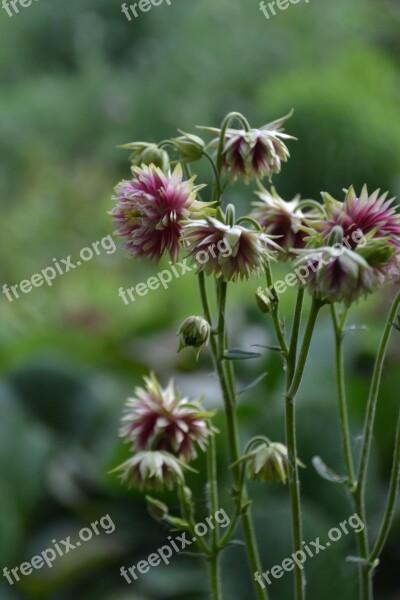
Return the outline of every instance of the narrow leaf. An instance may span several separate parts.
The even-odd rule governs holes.
[[[223,359],[226,360],[247,360],[260,357],[262,355],[259,353],[252,352],[246,351],[238,348],[234,348],[229,350],[224,354]]]
[[[331,482],[341,484],[347,482],[347,477],[343,477],[338,475],[331,469],[326,465],[320,457],[316,456],[312,460],[313,465],[318,474],[323,478]]]
[[[252,389],[258,385],[267,375],[269,373],[265,372],[254,380],[249,384],[238,392],[238,395],[240,395]]]

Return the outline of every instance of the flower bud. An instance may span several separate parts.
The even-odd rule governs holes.
[[[153,143],[139,142],[134,142],[119,146],[119,148],[133,150],[133,151],[129,158],[133,166],[141,167],[144,164],[148,166],[153,164],[164,172],[168,171],[170,163],[167,152]]]
[[[165,173],[168,171],[170,162],[169,161],[169,157],[166,151],[160,148],[155,145],[151,145],[151,147],[146,148],[140,155],[132,160],[132,164],[135,166],[149,165],[153,164],[161,169]]]
[[[203,345],[207,345],[210,337],[210,325],[203,317],[195,316],[190,316],[181,325],[178,334],[180,337],[179,351],[185,347],[191,347],[198,349],[198,353]]]
[[[270,483],[277,482],[286,483],[288,474],[288,452],[286,446],[280,443],[274,443],[265,441],[258,444],[250,453],[245,456],[242,460],[247,463],[246,474],[249,479],[255,481],[261,481]],[[297,459],[297,465],[304,467],[304,465]]]
[[[149,513],[155,520],[160,521],[164,520],[168,515],[168,506],[164,503],[152,497],[147,495],[146,497],[147,507]]]
[[[275,298],[272,298],[263,292],[260,286],[255,294],[256,300],[258,307],[262,313],[267,314],[271,313],[271,307],[274,302],[276,302]],[[272,289],[272,293],[274,294],[276,290]]]
[[[181,131],[182,136],[175,138],[171,141],[178,152],[181,156],[181,162],[194,162],[201,159],[204,151],[205,145],[204,141],[198,136]]]

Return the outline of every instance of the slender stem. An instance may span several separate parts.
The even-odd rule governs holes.
[[[289,350],[286,340],[279,314],[279,302],[276,296],[276,300],[271,303],[271,314],[277,338],[283,355],[286,361]],[[265,269],[268,288],[273,291],[273,284],[271,268],[268,262]]]
[[[304,287],[299,287],[298,291],[294,316],[292,331],[289,349],[288,357],[287,376],[287,380],[289,384],[291,383],[293,376],[297,358],[297,350],[300,328],[303,304],[305,289]]]
[[[300,386],[303,375],[314,329],[319,311],[322,305],[320,301],[314,298],[312,304],[297,365],[294,364],[294,355],[289,353],[288,359],[286,401],[285,419],[286,431],[286,440],[288,451],[288,474],[292,519],[292,536],[293,552],[298,552],[302,550],[302,529],[300,483],[298,465],[296,433],[295,404],[295,397]],[[304,571],[296,565],[294,572],[295,582],[295,600],[305,600],[305,582]],[[294,330],[292,335],[298,336],[298,332]],[[295,327],[299,328],[299,319]],[[294,375],[289,379],[290,373]]]
[[[357,485],[354,492],[355,507],[364,525],[363,535],[359,535],[359,549],[361,558],[365,560],[360,569],[360,600],[373,600],[373,571],[376,566],[375,561],[370,561],[366,509],[365,504],[367,475],[375,421],[377,404],[384,363],[390,338],[393,323],[400,305],[400,290],[392,305],[380,343],[373,373],[367,407],[360,462],[358,470]],[[384,518],[383,529],[378,537],[379,546],[375,546],[375,551],[380,549],[381,544],[384,540],[383,536],[388,535],[386,529],[391,522],[391,495],[389,495],[388,511]],[[390,494],[394,492],[392,487],[396,484],[392,481]]]
[[[212,596],[212,600],[222,600],[222,594],[219,567],[219,535],[218,524],[211,530],[211,553],[209,559]],[[208,477],[210,489],[210,514],[215,515],[219,508],[217,476],[217,468],[216,455],[215,438],[212,436],[209,442],[208,449]]]
[[[375,421],[376,409],[383,368],[384,361],[385,359],[393,324],[400,305],[400,291],[399,291],[392,305],[383,334],[379,348],[372,379],[370,392],[368,401],[367,412],[364,429],[363,443],[359,468],[357,490],[360,490],[361,494],[365,494],[365,488],[367,472],[372,442],[373,433]]]
[[[217,202],[219,205],[222,193],[222,187],[219,172],[212,156],[207,152],[203,150],[203,155],[207,158],[212,168],[214,176],[215,182],[214,181],[213,201]]]
[[[209,558],[210,575],[211,589],[211,596],[212,600],[222,600],[222,594],[220,577],[219,560],[219,556],[218,552],[214,552]]]
[[[204,539],[196,535],[195,531],[196,525],[193,513],[193,505],[187,497],[185,491],[184,486],[180,486],[179,490],[179,494],[181,506],[182,513],[189,526],[191,534],[196,538],[196,543],[200,549],[207,557],[211,555],[211,552],[207,544],[205,543]]]
[[[360,592],[359,596],[360,600],[373,600],[372,571],[368,565],[369,545],[366,510],[365,503],[365,497],[359,488],[356,488],[353,493],[354,506],[357,514],[364,525],[363,529],[357,535],[359,554],[364,562],[361,562],[359,568],[359,574]]]
[[[236,495],[241,489],[241,472],[240,465],[236,464],[240,457],[240,448],[237,421],[234,400],[231,395],[229,385],[227,379],[226,372],[223,366],[223,357],[225,346],[225,318],[222,309],[226,301],[226,283],[221,283],[217,336],[211,335],[210,342],[214,364],[220,383],[225,409],[230,457],[231,461],[234,465],[232,468]],[[246,511],[241,517],[249,563],[253,573],[262,571],[251,515]],[[204,315],[210,324],[212,324],[211,317],[206,288],[204,273],[200,272],[199,277],[200,294],[202,300]],[[255,587],[256,595],[259,600],[268,600],[268,596],[267,592],[255,583]],[[242,497],[244,503],[247,499],[247,492],[245,486],[243,486]]]
[[[342,448],[343,455],[346,467],[347,479],[347,483],[352,491],[355,485],[355,472],[351,447],[351,440],[348,413],[346,393],[344,370],[343,339],[343,331],[346,321],[348,311],[345,309],[343,317],[340,322],[334,305],[332,303],[331,308],[332,319],[334,327],[335,339],[335,348],[336,370],[338,401],[340,421]]]
[[[228,528],[224,535],[220,541],[219,545],[221,549],[224,548],[227,543],[230,539],[234,531],[241,516],[241,512],[243,507],[243,494],[245,478],[245,464],[243,464],[241,470],[240,480],[239,487],[239,491],[237,496],[237,500],[235,512],[232,518]]]
[[[369,559],[369,562],[373,564],[379,557],[386,542],[393,520],[398,497],[400,477],[400,411],[399,413],[396,432],[394,455],[393,460],[391,477],[388,498],[386,507],[381,527],[376,542]]]
[[[242,114],[235,112],[230,112],[225,118],[222,123],[218,148],[217,155],[217,162],[216,164],[218,172],[221,173],[222,163],[222,156],[224,147],[225,139],[225,135],[229,125],[232,120],[237,119],[242,125],[246,131],[250,131],[250,126],[248,122]]]
[[[286,397],[294,398],[297,393],[301,383],[304,371],[314,329],[319,312],[323,305],[323,302],[315,298],[313,299],[305,331],[302,345],[294,374],[288,391]]]
[[[338,402],[340,423],[342,450],[345,463],[347,478],[346,484],[351,494],[355,510],[364,524],[364,528],[357,533],[358,545],[360,556],[366,559],[368,555],[369,549],[368,536],[366,524],[366,512],[363,498],[357,492],[356,479],[352,452],[346,393],[344,370],[343,339],[344,339],[343,332],[345,326],[348,313],[347,309],[344,310],[340,320],[335,307],[332,303],[331,312],[335,337],[335,354]],[[359,569],[360,593],[360,600],[366,600],[371,599],[372,586],[366,565],[360,562]]]

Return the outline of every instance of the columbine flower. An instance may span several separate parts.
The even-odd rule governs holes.
[[[277,193],[274,187],[270,192],[266,189],[256,192],[261,200],[254,203],[255,208],[250,215],[257,220],[267,233],[273,236],[277,236],[276,242],[282,249],[287,257],[292,249],[304,248],[307,235],[301,227],[305,225],[304,216],[299,208],[300,200],[300,196],[296,196],[292,201],[288,202],[284,201]]]
[[[239,461],[246,462],[246,474],[248,478],[254,481],[259,481],[271,483],[276,482],[286,483],[288,475],[288,452],[286,446],[280,443],[266,442],[261,442],[250,452]],[[297,460],[298,465],[304,467],[301,461]]]
[[[250,182],[253,178],[271,177],[274,173],[279,173],[281,169],[281,163],[287,161],[290,155],[284,140],[295,139],[291,136],[282,132],[282,125],[292,115],[290,114],[258,129],[240,130],[230,128],[226,129],[222,157],[222,168],[229,173],[235,181],[239,175],[243,177],[246,183]],[[211,143],[218,146],[221,132],[218,128],[205,128],[217,135],[216,139]]]
[[[387,193],[380,195],[380,191],[376,190],[372,195],[368,194],[367,186],[364,186],[360,196],[356,195],[354,188],[350,186],[343,203],[336,200],[328,194],[323,194],[328,215],[328,221],[321,224],[323,233],[328,236],[333,228],[339,224],[342,228],[345,236],[352,243],[352,247],[357,246],[352,240],[352,235],[359,230],[364,236],[372,232],[375,238],[388,238],[388,243],[400,249],[400,214],[396,213],[397,206],[393,206],[394,198],[387,199]]]
[[[234,281],[238,279],[247,279],[253,274],[262,270],[269,259],[273,258],[272,248],[280,249],[269,236],[263,233],[246,228],[240,225],[228,225],[213,217],[207,217],[204,219],[190,222],[185,225],[183,237],[187,245],[189,255],[196,262],[198,270],[210,274],[214,273],[217,277],[221,277],[226,281]]]
[[[192,401],[187,398],[181,398],[179,391],[175,387],[172,379],[166,388],[162,388],[153,373],[150,377],[145,377],[146,388],[139,387],[135,388],[135,397],[127,399],[125,414],[122,420],[123,425],[120,434],[126,441],[132,443],[135,450],[155,450],[166,451],[180,458],[189,459],[196,457],[194,445],[196,443],[205,451],[208,437],[214,433],[214,429],[207,423],[213,414],[205,412],[201,406],[199,400]]]
[[[194,218],[199,211],[205,208],[206,204],[196,200],[196,193],[203,186],[194,186],[194,177],[183,182],[182,169],[178,163],[173,173],[166,174],[154,165],[131,168],[134,178],[129,181],[122,181],[115,189],[117,206],[109,213],[115,218],[116,234],[126,239],[125,245],[136,257],[148,257],[155,261],[159,261],[163,254],[168,252],[172,260],[176,260],[179,253],[179,243],[182,227],[182,222],[190,217]]]
[[[137,487],[141,490],[147,490],[160,491],[166,488],[170,490],[177,484],[183,485],[184,481],[184,470],[191,469],[181,461],[167,452],[161,451],[141,451],[134,456],[123,463],[112,471],[120,474],[122,480],[130,487]]]
[[[325,247],[304,251],[303,257],[298,261],[297,266],[303,266],[302,275],[311,292],[319,298],[332,302],[344,302],[348,307],[361,296],[371,293],[380,287],[385,282],[385,269],[390,264],[393,257],[393,250],[386,245],[389,252],[384,254],[381,249],[369,249],[365,246],[357,251],[342,247]],[[304,275],[304,269],[308,271]]]
[[[203,317],[197,316],[190,316],[181,325],[177,334],[180,336],[179,352],[182,348],[189,347],[194,348],[198,350],[197,356],[203,346],[208,344],[211,329],[209,323]]]

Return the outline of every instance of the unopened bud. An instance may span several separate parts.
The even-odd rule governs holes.
[[[194,162],[198,160],[202,157],[204,151],[205,145],[204,141],[198,136],[181,131],[182,136],[175,138],[171,141],[178,152],[181,156],[181,162]]]
[[[274,297],[271,298],[269,295],[265,294],[261,288],[262,287],[259,287],[255,295],[257,304],[260,311],[264,313],[264,314],[268,314],[271,312],[271,308],[272,304],[276,301]],[[273,294],[276,291],[272,289]]]
[[[208,344],[211,329],[209,324],[203,317],[197,316],[190,316],[182,323],[178,333],[180,337],[179,351],[185,347],[192,347],[198,350],[198,354],[203,346]]]
[[[288,475],[288,452],[286,446],[280,443],[265,442],[261,442],[243,459],[247,464],[246,474],[248,478],[254,481],[260,481],[272,483],[277,482],[286,483]],[[304,467],[304,465],[297,459],[297,465]]]
[[[153,164],[164,172],[168,171],[170,163],[167,152],[153,143],[141,142],[132,142],[118,147],[122,149],[131,149],[133,151],[129,158],[133,166],[142,166],[142,164],[148,165]]]

